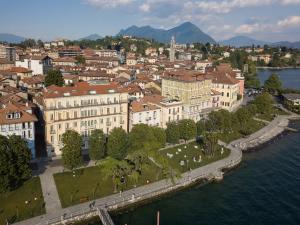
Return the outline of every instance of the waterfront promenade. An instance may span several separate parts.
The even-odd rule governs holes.
[[[247,137],[236,140],[228,144],[219,141],[219,144],[230,149],[231,150],[230,155],[226,158],[182,174],[181,178],[177,180],[173,183],[168,180],[163,180],[139,187],[120,193],[115,194],[92,201],[80,204],[63,209],[61,208],[60,204],[56,204],[56,209],[46,207],[47,214],[40,216],[16,223],[16,225],[33,225],[62,224],[75,218],[78,220],[97,215],[97,208],[107,208],[108,210],[112,210],[120,208],[165,194],[190,185],[202,179],[210,180],[215,179],[222,179],[222,170],[231,168],[237,166],[242,160],[242,151],[255,147],[270,140],[278,135],[286,129],[291,119],[299,119],[299,115],[292,114],[290,115],[278,116],[266,126],[260,130]],[[58,172],[57,168],[52,170]]]
[[[49,211],[44,215],[40,216],[16,223],[16,225],[36,225],[57,224],[61,224],[62,221],[66,221],[71,218],[77,217],[82,219],[84,215],[88,216],[90,215],[94,216],[97,208],[106,208],[110,210],[121,208],[131,204],[152,198],[187,186],[201,179],[214,179],[214,177],[220,178],[221,170],[231,168],[239,164],[242,159],[242,154],[241,150],[230,145],[227,146],[231,151],[229,156],[226,158],[188,172],[182,174],[181,178],[177,180],[173,183],[168,180],[163,180],[129,190],[122,193],[115,194],[89,202],[76,205],[68,208]]]

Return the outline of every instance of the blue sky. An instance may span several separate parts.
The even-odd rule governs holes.
[[[238,35],[243,35],[267,41],[278,41],[282,40],[295,41],[300,41],[300,0],[190,0],[186,1],[182,0],[0,0],[0,33],[11,33],[27,37],[40,38],[44,40],[51,40],[57,38],[62,38],[75,39],[95,33],[103,36],[116,34],[121,29],[133,25],[150,25],[157,28],[170,28],[187,21],[191,21],[217,40],[221,40]]]

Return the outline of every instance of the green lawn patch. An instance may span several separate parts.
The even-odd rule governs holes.
[[[243,132],[236,130],[231,131],[233,132],[221,133],[220,135],[220,139],[226,143],[229,143],[240,138],[245,137],[248,135],[246,134],[241,133]],[[249,135],[256,132],[257,131],[261,129],[267,125],[263,122],[252,119],[245,125],[245,129],[243,130],[247,130],[248,134]]]
[[[88,201],[106,196],[113,194],[113,184],[112,179],[105,179],[99,166],[92,167],[76,170],[74,174],[71,172],[66,172],[62,173],[54,174],[56,185],[62,206],[62,207],[66,207],[86,201]],[[158,180],[161,179],[160,170],[157,166],[152,163],[143,167],[143,172],[138,182],[137,186],[145,185],[148,179],[149,182],[156,181],[156,177],[158,177]],[[123,187],[123,190],[132,189],[135,185],[128,179],[126,186]]]
[[[190,169],[194,169],[208,164],[215,161],[225,158],[229,155],[230,151],[230,150],[223,148],[223,154],[221,154],[221,147],[218,147],[213,157],[208,157],[204,154],[203,147],[202,145],[197,143],[198,142],[191,142],[193,143],[185,144],[172,148],[161,150],[160,153],[164,156],[168,158],[168,160],[173,168],[177,168],[180,172],[185,172],[189,170]],[[179,164],[183,161],[184,165]],[[201,158],[201,161],[198,160]]]
[[[13,191],[2,194],[0,194],[0,224],[6,224],[6,221],[9,221],[11,223],[27,219],[33,217],[38,216],[45,213],[44,202],[40,181],[39,177],[34,177],[29,180],[25,182],[22,186],[17,189]],[[24,203],[28,200],[28,204]]]
[[[257,116],[257,118],[269,121],[272,121],[276,116],[281,115],[289,115],[288,113],[278,108],[274,107],[273,106],[272,113],[261,114]]]

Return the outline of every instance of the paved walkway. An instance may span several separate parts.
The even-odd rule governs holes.
[[[293,114],[289,115],[282,115],[278,116],[266,126],[260,130],[252,134],[247,137],[236,140],[232,142],[231,141],[231,145],[239,148],[244,151],[248,149],[256,147],[262,144],[267,142],[273,138],[277,136],[287,129],[289,124],[289,120],[294,119],[300,119],[300,116],[296,114]]]
[[[159,195],[164,194],[182,187],[184,187],[200,179],[211,178],[215,175],[219,175],[222,169],[233,167],[240,163],[242,159],[242,154],[241,150],[230,145],[226,146],[231,149],[230,155],[226,158],[212,163],[183,174],[181,178],[177,180],[175,184],[171,183],[170,181],[164,180],[152,183],[126,191],[121,194],[115,194],[93,201],[76,205],[63,209],[56,203],[52,205],[56,204],[57,208],[48,212],[44,215],[40,216],[16,223],[16,225],[41,225],[52,224],[55,222],[59,222],[62,218],[67,219],[77,215],[82,215],[83,213],[91,211],[91,204],[96,207],[99,208],[107,207],[109,209],[113,209],[125,206],[129,204],[148,199]],[[48,199],[50,204],[49,209],[52,204],[52,200]]]
[[[47,166],[45,171],[39,176],[40,178],[42,188],[45,204],[46,211],[47,213],[52,212],[58,212],[62,209],[60,201],[58,194],[53,176],[54,173],[59,172],[56,167],[51,167]]]

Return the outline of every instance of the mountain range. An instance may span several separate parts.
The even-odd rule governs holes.
[[[210,42],[211,43],[216,43],[216,41],[211,37],[203,32],[195,25],[189,22],[186,22],[182,24],[169,30],[153,28],[150,26],[141,26],[143,27],[132,26],[126,29],[122,29],[117,35],[121,36],[125,35],[143,38],[153,39],[159,42],[166,43],[170,42],[170,41],[173,35],[175,38],[177,43],[193,43],[197,42],[204,43]]]
[[[16,35],[12,34],[4,33],[0,33],[0,42],[16,43],[19,43],[25,40],[26,38]]]
[[[283,46],[289,48],[300,48],[300,42],[290,42],[286,41],[276,42],[270,42],[259,40],[254,39],[246,36],[235,36],[237,37],[233,37],[227,40],[220,41],[219,43],[223,45],[238,47],[242,47],[255,45],[256,46],[260,45],[261,46],[266,45],[275,46]]]
[[[104,38],[99,35],[95,33],[96,34],[92,34],[82,38],[78,39],[79,41],[82,40],[91,40],[95,41],[96,40]]]
[[[167,30],[154,28],[150,26],[144,26],[140,27],[136,26],[132,26],[126,29],[122,29],[116,36],[121,36],[125,35],[156,40],[156,41],[164,43],[169,43],[173,35],[175,38],[177,43],[183,44],[184,43],[197,43],[195,42],[205,43],[209,42],[214,44],[217,43],[212,37],[202,31],[195,25],[190,22],[186,22],[178,26]],[[266,44],[273,46],[284,46],[290,48],[300,48],[300,42],[290,42],[286,41],[276,42],[270,42],[266,41],[258,40],[245,36],[237,36],[229,39],[217,42],[223,45],[228,45],[238,47],[257,45],[262,46]],[[4,33],[0,33],[0,42],[17,43],[24,41],[26,38],[12,34]],[[95,40],[103,38],[95,33],[79,39],[77,40]]]

